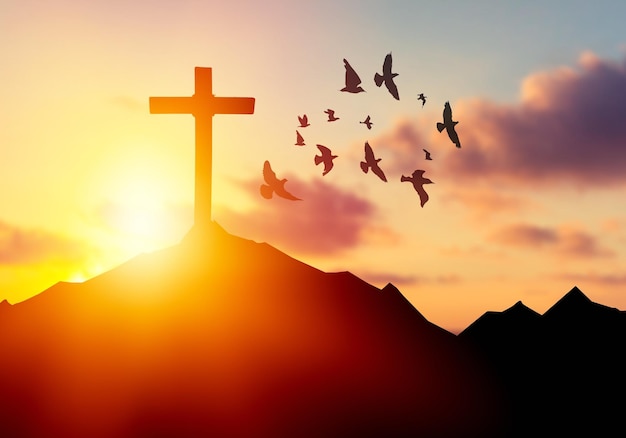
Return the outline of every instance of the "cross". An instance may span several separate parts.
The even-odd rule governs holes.
[[[198,227],[209,225],[211,219],[212,154],[212,119],[214,114],[254,114],[255,98],[227,97],[215,97],[212,92],[212,68],[195,67],[195,94],[190,97],[149,97],[150,114],[192,114],[195,118],[195,189],[194,224]]]

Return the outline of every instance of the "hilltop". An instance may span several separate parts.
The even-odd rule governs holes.
[[[2,430],[15,437],[155,437],[160,436],[273,437],[379,437],[449,437],[496,436],[502,426],[501,393],[479,357],[461,343],[457,337],[426,320],[391,283],[380,290],[348,272],[326,273],[292,258],[269,245],[235,237],[214,223],[204,229],[194,229],[176,246],[140,256],[82,284],[59,283],[31,299],[12,306],[0,305],[0,423]]]

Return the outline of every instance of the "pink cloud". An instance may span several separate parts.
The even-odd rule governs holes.
[[[423,279],[413,275],[401,275],[396,273],[368,272],[363,273],[359,273],[359,277],[370,283],[379,287],[384,287],[388,282],[398,287],[423,283]]]
[[[242,236],[253,236],[276,246],[295,251],[312,254],[331,254],[353,247],[368,239],[393,241],[395,234],[386,227],[376,223],[377,210],[374,204],[365,199],[320,180],[305,182],[293,176],[287,176],[286,188],[302,201],[291,201],[275,197],[269,200],[263,199],[258,195],[260,182],[254,181],[242,183],[243,188],[258,198],[257,207],[252,211],[241,213],[227,209],[221,211],[216,219],[224,226]]]
[[[550,244],[555,244],[558,240],[557,234],[553,229],[525,224],[515,224],[503,228],[492,234],[491,239],[495,242],[503,245],[514,246],[538,247]]]
[[[379,155],[391,154],[394,169],[405,163],[405,167],[426,166],[421,160],[422,148],[430,149],[438,161],[427,164],[437,167],[437,178],[471,184],[506,182],[531,188],[556,183],[572,183],[579,187],[622,185],[626,183],[626,146],[626,59],[619,61],[603,60],[588,52],[581,56],[577,66],[534,73],[526,78],[521,85],[521,100],[514,104],[502,104],[479,98],[451,103],[453,111],[453,119],[459,121],[457,129],[462,145],[461,149],[454,148],[444,133],[437,132],[434,120],[425,115],[409,124],[403,123],[372,142],[379,145]],[[442,118],[437,110],[436,119]]]
[[[559,280],[564,280],[573,284],[580,284],[591,283],[600,285],[613,287],[618,286],[626,286],[626,274],[607,274],[591,273],[579,274],[565,273],[556,275],[555,278]]]
[[[362,273],[359,273],[359,277],[362,278],[371,284],[383,287],[389,282],[398,287],[403,286],[432,284],[441,285],[457,284],[463,281],[462,277],[455,274],[435,275],[436,276],[424,275],[417,276],[415,275],[403,275],[395,273],[369,272]]]
[[[87,256],[88,248],[83,243],[51,233],[39,230],[28,230],[0,222],[0,265],[23,265],[51,261],[64,261],[73,262],[81,260]]]
[[[441,202],[449,204],[459,204],[471,211],[475,219],[482,221],[490,217],[501,214],[519,214],[524,211],[537,208],[537,204],[525,197],[502,192],[491,189],[476,187],[469,188],[465,187],[452,188],[448,192],[441,194]]]
[[[591,234],[572,226],[563,226],[556,228],[543,227],[521,223],[507,226],[493,233],[489,238],[494,242],[506,246],[551,250],[557,255],[579,258],[594,257],[610,257],[614,255],[611,251],[603,248],[595,237]]]

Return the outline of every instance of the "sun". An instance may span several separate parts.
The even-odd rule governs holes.
[[[165,219],[166,211],[165,201],[159,194],[157,182],[143,179],[138,179],[133,181],[127,181],[123,188],[109,207],[111,208],[109,218],[112,226],[125,235],[143,238],[155,238],[167,232]]]
[[[115,238],[121,248],[129,254],[150,251],[161,247],[168,242],[179,240],[184,232],[186,223],[191,217],[191,211],[181,210],[180,205],[166,198],[164,194],[159,191],[159,182],[155,180],[142,178],[136,178],[125,181],[113,198],[109,199],[101,208],[99,214],[106,228]]]

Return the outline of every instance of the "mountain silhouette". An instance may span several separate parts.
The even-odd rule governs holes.
[[[578,435],[582,430],[589,431],[590,436],[610,436],[622,427],[623,412],[626,405],[620,396],[626,392],[626,383],[623,376],[626,365],[624,346],[626,339],[626,312],[591,301],[578,287],[574,287],[550,308],[541,315],[519,302],[502,312],[487,312],[458,335],[459,339],[479,352],[490,366],[492,375],[498,379],[500,387],[508,394],[509,430],[506,436],[557,436]]]
[[[231,235],[214,222],[204,228],[193,228],[178,245],[135,258],[82,284],[60,283],[19,304],[0,303],[0,436],[15,437],[86,437],[95,438],[178,437],[468,437],[501,436],[501,393],[484,362],[456,336],[427,321],[391,283],[380,290],[348,272],[326,273],[292,258],[272,246]]]

